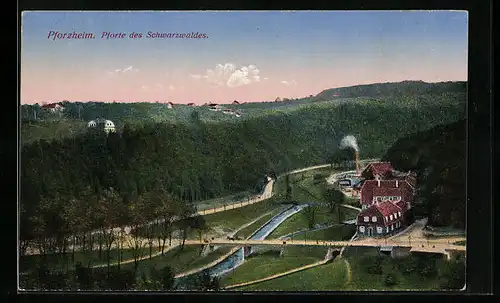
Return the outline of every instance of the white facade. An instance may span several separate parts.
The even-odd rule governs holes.
[[[88,127],[91,128],[98,127],[96,126],[101,125],[103,126],[103,130],[107,133],[111,132],[115,132],[116,130],[114,123],[110,120],[99,120],[99,118],[96,122],[96,120],[92,120],[88,122]]]
[[[104,131],[108,133],[110,132],[114,132],[116,131],[115,126],[113,122],[109,120],[105,120],[104,125]]]

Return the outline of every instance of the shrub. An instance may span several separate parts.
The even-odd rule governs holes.
[[[361,266],[366,271],[364,272],[375,275],[380,275],[383,273],[382,264],[382,258],[380,257],[364,257],[361,262]]]
[[[393,273],[389,273],[385,276],[384,283],[385,285],[389,287],[391,287],[397,284],[398,283],[397,278]]]

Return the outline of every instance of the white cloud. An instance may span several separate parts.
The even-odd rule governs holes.
[[[175,87],[173,85],[169,85],[168,89],[171,90],[175,90]]]
[[[133,67],[133,66],[129,66],[123,69],[117,69],[113,72],[118,73],[134,73],[139,71],[139,69]]]
[[[281,80],[281,83],[287,86],[295,85],[298,83],[294,80],[288,81],[287,80],[283,80],[282,82]]]
[[[190,76],[195,79],[203,79],[218,86],[236,87],[249,84],[260,81],[260,75],[259,77],[260,70],[254,65],[242,66],[241,68],[237,69],[235,65],[231,63],[224,64],[217,64],[214,69],[208,69],[204,75],[192,74]]]
[[[269,78],[268,77],[264,77],[263,80],[268,80]]]

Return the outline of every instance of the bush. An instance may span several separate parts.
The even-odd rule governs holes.
[[[383,273],[382,264],[382,258],[380,257],[364,257],[361,262],[361,265],[365,272],[369,274],[376,275],[380,275]]]
[[[389,273],[385,276],[384,283],[386,286],[391,287],[395,285],[397,285],[398,281],[397,282],[397,278],[393,273]]]

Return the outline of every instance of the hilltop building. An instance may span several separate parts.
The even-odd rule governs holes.
[[[357,217],[358,236],[381,237],[393,234],[412,223],[413,219],[411,212],[413,202],[415,194],[416,176],[413,172],[401,173],[394,170],[389,162],[379,162],[375,163],[371,163],[360,173],[364,179],[360,188],[360,202],[362,210]]]
[[[88,122],[88,127],[91,128],[101,129],[105,132],[108,133],[112,132],[116,132],[115,124],[110,120],[103,119],[97,118],[99,119],[92,120]]]
[[[174,104],[172,102],[168,102],[167,104],[167,108],[170,109],[172,109]]]
[[[60,103],[51,103],[49,104],[45,104],[41,106],[41,108],[49,111],[54,113],[59,112],[65,111],[64,110],[64,106]]]

